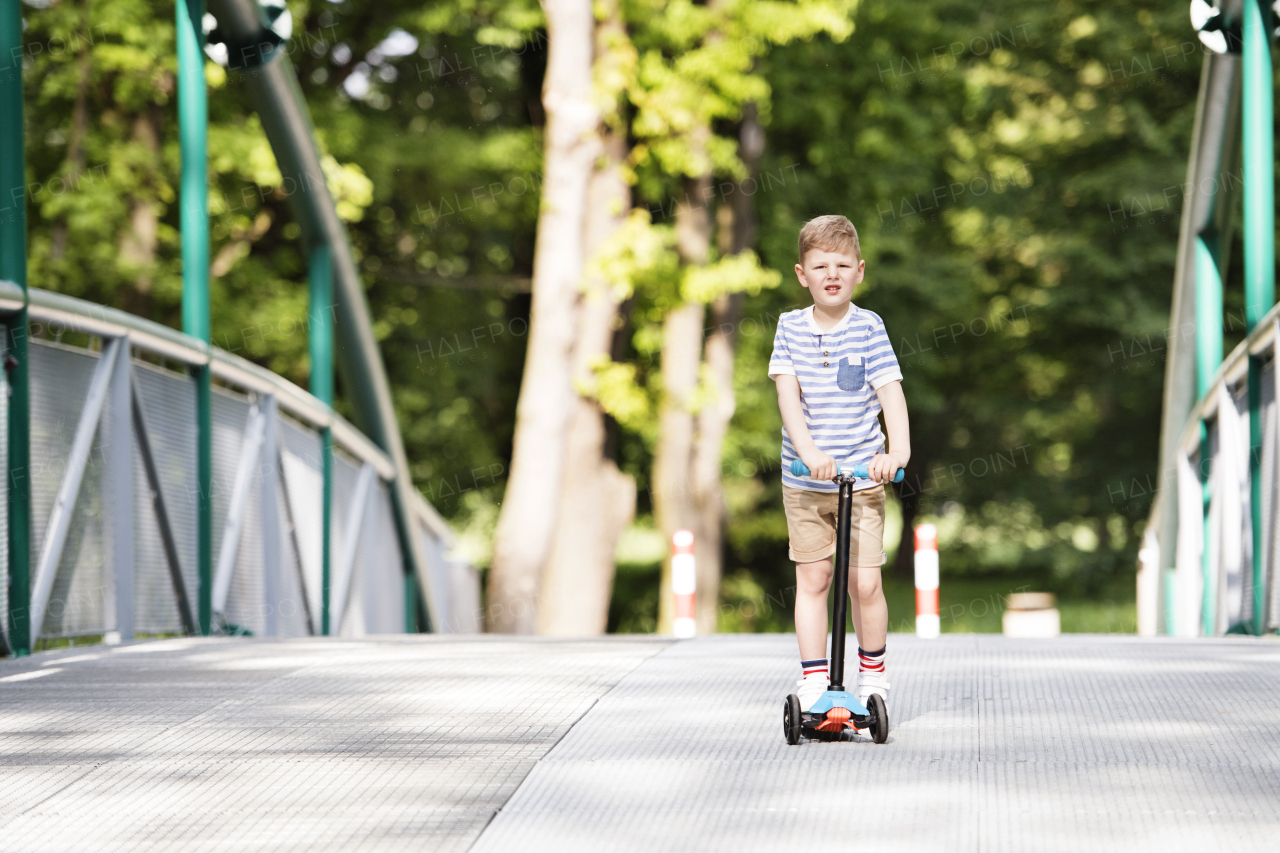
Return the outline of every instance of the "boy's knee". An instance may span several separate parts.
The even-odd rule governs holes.
[[[875,600],[881,593],[882,587],[879,569],[873,569],[870,571],[860,570],[857,581],[857,589],[859,597],[863,602]]]
[[[797,581],[803,591],[810,593],[825,593],[829,590],[833,577],[830,561],[823,563],[797,564]]]

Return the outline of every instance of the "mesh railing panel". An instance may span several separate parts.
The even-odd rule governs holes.
[[[228,623],[259,635],[265,631],[262,537],[261,532],[261,454],[254,464],[242,519],[225,613]],[[245,435],[252,406],[246,397],[215,387],[211,398],[213,431],[213,555],[215,571],[222,549],[230,507],[245,446]]]
[[[1280,438],[1277,431],[1276,378],[1274,357],[1263,368],[1260,382],[1263,432],[1261,468],[1262,474],[1262,499],[1264,562],[1265,576],[1263,590],[1268,599],[1264,601],[1264,627],[1269,630],[1276,628],[1280,622],[1277,611],[1280,601],[1276,600],[1280,593],[1277,582],[1277,561],[1280,557],[1278,552],[1276,514],[1278,508],[1277,495],[1277,464],[1280,460],[1277,448]]]
[[[335,450],[333,457],[331,536],[331,548],[332,594],[337,594],[337,573],[340,571],[353,509],[353,499],[360,468],[342,453]],[[359,609],[361,574],[360,555],[358,549],[348,585],[346,606],[342,610],[342,625],[331,625],[332,632],[339,635],[356,636],[362,633],[360,623],[363,619],[355,612]]]
[[[104,613],[107,590],[111,514],[104,511],[107,424],[116,394],[137,394],[184,586],[194,616],[199,602],[196,388],[192,377],[131,359],[132,386],[113,373],[74,504],[42,625],[33,627],[37,639],[101,634],[115,626],[113,614]],[[279,412],[275,425],[279,459],[274,462],[259,454],[252,471],[224,613],[226,622],[258,634],[266,633],[269,613],[274,613],[277,633],[285,637],[319,633],[321,590],[321,438],[319,430]],[[101,357],[99,352],[42,341],[31,341],[31,568],[33,585],[56,496],[63,485],[73,443]],[[341,625],[331,626],[332,633],[348,636],[403,632],[405,604],[404,566],[388,486],[375,476],[371,483],[355,548]],[[139,436],[135,435],[131,461],[133,629],[138,634],[183,633],[184,627]],[[213,428],[212,553],[215,574],[255,398],[216,386],[211,398]],[[353,515],[355,492],[365,464],[335,447],[331,560],[337,572]],[[277,601],[267,601],[263,514],[270,504],[279,515]],[[7,547],[0,547],[0,628],[9,633]],[[8,400],[0,377],[0,471],[6,467]],[[264,500],[264,466],[276,465],[277,499]],[[7,490],[0,490],[0,542],[7,541]],[[420,529],[434,564],[444,559],[437,540]]]
[[[1254,618],[1255,589],[1252,558],[1250,462],[1249,409],[1244,382],[1229,394],[1235,410],[1229,422],[1236,435],[1229,443],[1238,457],[1233,466],[1241,473],[1239,482],[1210,477],[1211,495],[1208,518],[1208,536],[1202,547],[1208,549],[1208,588],[1200,592],[1200,607],[1206,606],[1202,596],[1209,595],[1213,605],[1212,633],[1218,634],[1250,625]],[[1262,429],[1260,467],[1263,620],[1265,631],[1280,627],[1280,528],[1275,517],[1280,507],[1280,409],[1277,405],[1275,360],[1267,362],[1261,370],[1259,408]],[[1217,474],[1220,466],[1225,465],[1222,411],[1206,424],[1211,473]],[[1230,491],[1225,495],[1216,492],[1223,485]],[[1198,564],[1193,568],[1198,575],[1201,570]]]
[[[166,510],[189,600],[194,608],[198,588],[197,537],[198,499],[195,432],[196,402],[195,382],[189,377],[137,361],[133,365],[135,387],[140,395],[148,432],[148,441],[155,463]],[[172,582],[138,442],[134,442],[134,535],[135,571],[134,590],[136,631],[151,633],[181,632],[182,627]]]
[[[405,589],[403,556],[400,546],[389,492],[384,483],[375,482],[365,526],[365,546],[361,553],[364,560],[363,571],[366,582],[363,588],[363,611],[366,633],[400,633],[404,631],[405,613]]]
[[[439,542],[424,531],[419,531],[419,543],[427,562],[428,594],[434,597],[436,618],[449,626],[454,621],[452,596],[445,582],[448,568],[440,551]],[[443,630],[438,626],[433,626],[433,630]]]
[[[1240,516],[1241,528],[1237,531],[1224,530],[1222,536],[1234,536],[1239,543],[1239,561],[1232,571],[1226,571],[1227,566],[1222,566],[1222,602],[1219,608],[1221,620],[1230,628],[1243,620],[1252,621],[1253,611],[1253,586],[1252,553],[1253,548],[1251,494],[1248,473],[1250,469],[1249,448],[1250,444],[1249,425],[1250,418],[1247,386],[1242,382],[1233,396],[1236,407],[1239,433],[1237,439],[1238,449],[1237,460],[1238,470],[1243,472],[1239,492]]]
[[[302,427],[289,418],[281,417],[278,422],[278,433],[283,472],[282,487],[287,490],[287,497],[293,518],[294,536],[285,536],[297,542],[299,553],[295,554],[291,570],[296,572],[300,562],[302,581],[314,633],[319,633],[321,592],[321,508],[323,481],[320,461],[322,449],[321,439],[317,432]]]
[[[33,588],[48,525],[99,356],[92,352],[31,340],[29,351],[31,418],[32,557],[31,566]],[[31,626],[43,636],[53,637],[103,633],[104,628],[102,601],[103,564],[102,495],[101,491],[102,439],[97,430],[71,518],[64,548],[57,567],[42,626]]]
[[[277,612],[278,629],[281,636],[290,637],[307,636],[312,633],[311,624],[308,620],[308,602],[304,591],[302,568],[293,545],[293,537],[285,505],[286,485],[283,479],[279,479],[277,485],[277,511],[279,519],[280,543],[279,570],[277,585],[279,600]]]

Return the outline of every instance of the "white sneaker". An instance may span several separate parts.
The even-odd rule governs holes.
[[[822,672],[817,674],[798,680],[796,693],[799,699],[802,711],[807,712],[829,687],[829,680],[828,673]]]
[[[887,702],[890,685],[889,681],[884,673],[860,671],[858,675],[857,696],[860,703],[865,707],[871,693],[877,693]]]

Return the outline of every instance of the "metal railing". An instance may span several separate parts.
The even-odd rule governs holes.
[[[32,507],[31,622],[33,639],[100,635],[109,642],[146,634],[198,634],[196,392],[190,369],[207,365],[213,377],[213,572],[210,581],[215,631],[269,636],[321,634],[322,602],[327,598],[330,634],[351,636],[412,630],[416,587],[405,574],[390,492],[397,469],[386,453],[321,401],[271,371],[183,334],[129,314],[66,296],[32,289],[29,293],[31,404],[29,493]],[[448,556],[454,533],[415,491],[414,533],[428,561],[426,589],[438,632],[479,631],[479,588],[474,569]],[[321,552],[321,434],[328,427],[333,437],[333,508],[327,597]],[[8,639],[8,564],[0,581],[1,640]],[[21,307],[22,290],[0,284],[0,313]],[[8,393],[0,394],[0,426],[8,430]],[[8,522],[7,504],[0,512],[0,527]]]
[[[1258,0],[1219,0],[1213,14],[1195,24],[1199,29],[1212,20],[1203,69],[1188,167],[1168,337],[1158,489],[1139,556],[1137,591],[1139,633],[1196,636],[1233,632],[1259,634],[1276,630],[1276,463],[1275,312],[1274,85],[1271,57],[1272,10]],[[1237,218],[1243,236],[1243,317],[1247,339],[1224,360],[1224,290]]]
[[[1170,633],[1185,636],[1256,632],[1255,619],[1260,613],[1262,632],[1280,629],[1280,585],[1277,581],[1277,500],[1280,481],[1280,432],[1277,428],[1277,345],[1280,341],[1280,305],[1267,313],[1249,336],[1230,353],[1209,382],[1210,391],[1198,401],[1182,429],[1176,460],[1178,530],[1174,568],[1166,569],[1163,581],[1163,620]],[[1261,442],[1251,441],[1249,378],[1251,362],[1261,378],[1257,403],[1261,425]],[[1261,545],[1261,560],[1254,560],[1255,541]],[[1260,535],[1254,536],[1255,519],[1261,522]],[[1255,495],[1261,498],[1257,512],[1253,506]]]

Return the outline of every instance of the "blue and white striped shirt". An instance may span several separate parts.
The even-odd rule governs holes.
[[[821,330],[814,319],[812,306],[780,315],[768,370],[771,380],[784,373],[798,376],[806,425],[816,445],[847,469],[857,464],[868,464],[884,447],[885,438],[878,420],[881,407],[875,391],[889,382],[902,379],[900,368],[880,316],[851,304],[845,316],[826,333]],[[791,461],[799,457],[784,425],[782,432],[782,483],[797,489],[827,492],[839,491],[834,482],[795,477],[790,470]],[[875,487],[876,482],[866,479],[854,482],[855,491]]]

